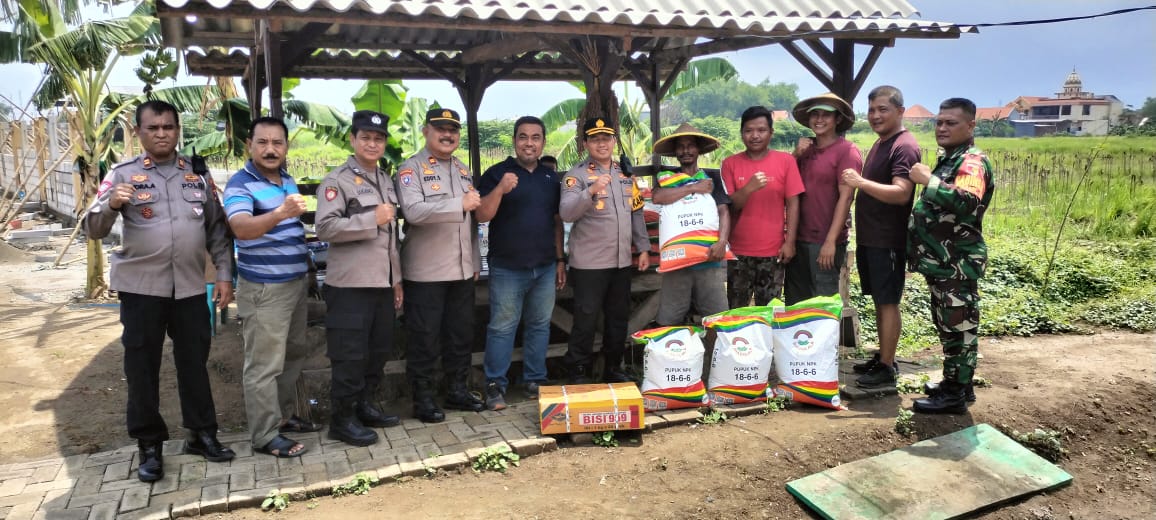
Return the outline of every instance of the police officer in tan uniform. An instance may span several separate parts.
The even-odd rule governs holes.
[[[355,153],[344,164],[328,174],[319,186],[316,225],[318,238],[330,243],[324,291],[326,306],[327,352],[331,365],[331,423],[328,437],[353,445],[364,446],[376,443],[379,435],[370,428],[396,426],[401,422],[398,416],[385,414],[375,403],[391,343],[396,311],[403,305],[402,272],[399,255],[396,216],[397,198],[391,178],[377,166],[386,149],[388,116],[372,111],[354,112],[350,140]]]
[[[192,171],[189,160],[176,154],[181,135],[176,108],[165,102],[147,101],[137,109],[135,131],[146,153],[114,167],[105,177],[82,225],[89,239],[105,238],[118,217],[123,217],[123,246],[111,255],[111,288],[118,292],[123,327],[124,367],[128,389],[127,424],[129,435],[138,440],[139,456],[138,479],[149,483],[164,478],[162,443],[168,439],[168,429],[159,411],[159,373],[165,334],[172,338],[183,424],[191,432],[183,451],[217,462],[232,460],[234,452],[218,443],[216,415],[206,366],[211,342],[210,313],[206,304],[205,251],[210,253],[217,271],[212,300],[222,309],[232,301],[232,240],[228,238],[224,212],[214,192],[212,180]]]
[[[396,181],[405,228],[401,254],[405,264],[407,349],[407,377],[414,390],[414,416],[425,423],[444,422],[445,416],[434,400],[434,374],[437,357],[441,353],[444,376],[448,380],[449,392],[445,404],[447,408],[470,411],[484,410],[484,402],[469,391],[468,384],[473,341],[475,282],[481,263],[476,222],[472,213],[481,203],[470,172],[453,154],[459,145],[461,122],[456,111],[445,109],[433,109],[428,112],[422,129],[426,144],[423,149],[400,165]]]
[[[574,166],[563,178],[559,213],[564,221],[573,223],[569,238],[569,280],[574,290],[574,322],[564,362],[574,383],[589,382],[593,357],[592,349],[598,312],[605,314],[602,349],[604,362],[603,380],[607,382],[624,382],[630,379],[621,366],[629,318],[632,244],[639,251],[638,270],[648,269],[650,247],[642,210],[642,199],[631,177],[625,174],[613,159],[616,141],[614,128],[604,118],[592,117],[583,126],[582,137],[589,159]]]

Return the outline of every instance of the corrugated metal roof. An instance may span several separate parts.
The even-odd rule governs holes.
[[[465,0],[161,0],[158,12],[194,12],[204,15],[212,14],[210,8],[227,11],[232,15],[248,11],[259,17],[259,12],[296,14],[346,13],[359,11],[384,17],[452,20],[454,25],[472,22],[522,22],[530,24],[579,25],[590,26],[589,34],[601,34],[600,26],[621,28],[626,25],[641,32],[645,28],[678,29],[698,29],[704,38],[717,34],[755,36],[807,32],[863,31],[960,32],[952,24],[917,19],[919,13],[909,2],[898,0],[723,0],[707,2],[693,2],[670,0],[490,0],[473,2]]]
[[[704,23],[719,27],[729,23],[756,23],[765,18],[907,18],[920,14],[909,2],[899,0],[722,0],[693,2],[672,0],[488,0],[475,2],[456,0],[203,0],[207,4],[219,9],[238,3],[246,3],[259,11],[282,5],[303,12],[316,9],[337,12],[359,10],[377,14],[399,14],[409,16],[433,16],[456,18],[616,23],[697,26]],[[162,0],[168,7],[179,8],[197,2],[188,0]]]

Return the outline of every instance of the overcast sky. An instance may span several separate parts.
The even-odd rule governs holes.
[[[884,51],[855,102],[856,110],[864,110],[867,90],[882,83],[897,86],[904,92],[908,107],[919,103],[933,110],[942,99],[955,96],[970,97],[980,106],[999,106],[1021,95],[1053,96],[1074,67],[1082,77],[1084,89],[1098,95],[1111,94],[1138,109],[1147,97],[1156,97],[1156,11],[1151,10],[1097,19],[1032,26],[985,28],[978,34],[965,34],[959,39],[898,39],[894,47]],[[927,20],[965,24],[987,23],[1084,15],[1149,5],[1155,2],[1100,0],[1093,2],[1070,0],[972,0],[964,2],[936,0],[910,0]],[[560,100],[578,96],[577,90],[565,83],[501,82],[488,89],[480,110],[480,119],[512,119],[525,114],[539,115]],[[755,84],[763,80],[798,83],[800,98],[826,90],[801,66],[778,46],[718,54],[733,62],[742,79]],[[348,100],[361,84],[356,81],[306,80],[293,93],[299,99],[329,103],[349,112],[352,107]],[[25,65],[4,65],[0,67],[0,93],[20,103],[26,102],[41,75],[39,69]],[[446,81],[406,81],[413,94],[459,110],[463,106],[455,90]],[[135,63],[125,63],[111,83],[130,87],[138,84],[131,69]],[[184,76],[180,84],[201,84],[205,78]],[[857,60],[862,60],[866,49],[857,45]]]

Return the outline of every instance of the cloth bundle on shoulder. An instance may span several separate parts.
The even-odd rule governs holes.
[[[729,404],[765,401],[768,382],[773,357],[769,309],[765,307],[742,307],[703,318],[704,326],[716,330],[716,337],[707,387],[711,404]]]
[[[770,391],[774,396],[787,396],[795,402],[809,404],[836,409],[845,409],[840,402],[838,382],[838,350],[841,322],[842,300],[837,296],[822,296],[809,299],[790,306],[784,306],[780,300],[773,300],[769,307],[773,309],[772,330],[776,374],[780,382]]]
[[[660,206],[659,227],[660,261],[658,272],[669,272],[705,262],[709,256],[709,248],[719,240],[719,222],[717,206],[711,194],[695,193],[682,198],[672,203]],[[681,187],[710,179],[702,170],[692,175],[680,172],[664,172],[659,175],[658,182],[660,187],[665,188]],[[725,258],[730,259],[736,258],[728,250]]]
[[[706,404],[706,393],[702,378],[702,372],[705,350],[701,340],[704,331],[700,327],[682,326],[656,328],[637,332],[630,336],[639,343],[646,343],[644,354],[644,374],[642,388],[644,408],[649,411],[699,407]]]

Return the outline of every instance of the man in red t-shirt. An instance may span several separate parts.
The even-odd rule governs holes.
[[[795,255],[795,245],[799,211],[798,196],[805,191],[794,157],[790,154],[768,149],[773,133],[772,112],[765,107],[753,106],[742,112],[740,126],[741,134],[746,150],[723,160],[721,167],[721,177],[732,200],[732,209],[736,214],[730,238],[731,249],[739,259],[728,268],[728,297],[731,309],[750,305],[753,296],[755,305],[764,305],[781,295],[785,273],[785,266]]]
[[[854,124],[855,116],[850,104],[835,94],[829,93],[800,101],[793,109],[794,118],[815,132],[815,138],[800,138],[795,154],[806,191],[800,198],[800,220],[795,259],[788,264],[785,291],[785,302],[789,305],[817,296],[831,296],[839,293],[839,276],[845,260],[850,226],[849,212],[854,190],[841,180],[841,171],[850,168],[857,171],[862,169],[862,160],[858,148],[842,136]]]
[[[857,379],[857,385],[862,387],[895,386],[898,369],[894,359],[901,328],[900,303],[905,281],[907,224],[913,203],[914,185],[909,176],[911,168],[920,161],[921,151],[915,139],[902,125],[904,106],[901,92],[893,86],[879,86],[868,94],[869,104],[868,119],[878,138],[869,152],[861,173],[853,169],[843,170],[843,181],[858,190],[855,201],[856,261],[863,294],[870,294],[875,304],[879,351],[872,360],[854,366],[855,371],[864,374]]]

